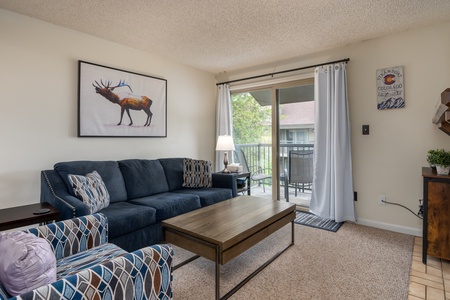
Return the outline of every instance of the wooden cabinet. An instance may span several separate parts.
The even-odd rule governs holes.
[[[423,207],[424,211],[423,226],[423,251],[422,260],[425,265],[427,260],[427,255],[429,255],[443,259],[450,260],[450,176],[437,175],[435,170],[423,167],[422,171],[423,181],[423,196],[424,200]]]

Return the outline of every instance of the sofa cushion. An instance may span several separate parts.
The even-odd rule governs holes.
[[[127,252],[121,248],[111,243],[107,243],[102,245],[83,251],[71,256],[61,259],[56,262],[57,271],[56,278],[58,280],[64,278],[68,276],[76,273],[82,270],[98,264],[106,262],[110,260],[115,257],[127,254]]]
[[[32,234],[19,231],[14,232],[8,232],[0,233],[0,281],[10,295],[18,295],[29,291],[44,285],[54,282],[56,279],[56,259],[51,248],[49,243],[45,239],[39,238]]]
[[[128,197],[130,199],[139,198],[165,192],[169,190],[163,167],[158,160],[128,159],[130,160],[123,160],[118,162],[121,171],[123,175]]]
[[[201,208],[200,200],[198,196],[192,194],[188,194],[172,193],[164,193],[132,200],[128,201],[131,203],[149,207],[156,209],[156,221],[159,222],[166,219],[185,213],[189,212],[196,209]]]
[[[190,159],[183,159],[183,182],[182,186],[185,188],[206,188],[212,186],[212,165],[211,161],[200,160]]]
[[[69,174],[82,175],[95,171],[97,171],[100,175],[105,184],[110,195],[110,201],[111,203],[128,200],[124,181],[121,171],[120,171],[118,162],[114,161],[73,161],[71,162],[62,162],[55,164],[54,169],[57,171],[64,181],[70,193],[74,196],[76,196],[71,186],[68,176]]]
[[[197,195],[200,199],[201,205],[202,207],[214,204],[232,198],[232,190],[224,188],[216,188],[212,187],[210,188],[188,189],[183,189],[174,191],[173,193],[190,194]]]
[[[145,207],[127,202],[119,202],[111,204],[100,212],[105,215],[108,220],[109,232],[108,238],[111,239],[124,235],[153,224],[156,222],[156,210],[151,207]]]
[[[86,176],[70,174],[68,176],[74,190],[76,197],[83,201],[89,208],[91,214],[97,212],[102,209],[108,206],[110,202],[110,197],[107,189],[100,175],[95,171],[91,173],[87,173]]]
[[[183,179],[183,164],[184,158],[165,158],[163,159],[158,159],[162,166],[164,170],[166,179],[169,187],[169,191],[173,191],[175,190],[182,189]]]

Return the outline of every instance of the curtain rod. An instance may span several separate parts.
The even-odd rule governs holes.
[[[297,71],[312,68],[329,64],[332,64],[342,62],[346,62],[350,61],[350,58],[349,58],[344,59],[330,62],[322,63],[314,65],[307,66],[299,68],[292,69],[270,73],[249,77],[238,79],[228,81],[224,82],[216,83],[217,87],[219,85],[232,83],[247,80],[259,78],[263,77],[276,75],[284,73]]]

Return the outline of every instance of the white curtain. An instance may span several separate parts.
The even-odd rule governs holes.
[[[348,220],[355,221],[355,215],[353,193],[352,165],[351,160],[350,129],[346,82],[346,64],[343,62],[335,64],[322,66],[315,69],[315,140],[314,173],[312,195],[310,205],[310,211],[316,215],[340,222]]]
[[[223,84],[218,86],[217,110],[216,113],[216,144],[219,135],[228,135],[232,136],[232,120],[231,99],[230,88],[228,84]],[[222,151],[216,151],[216,157],[215,170],[219,171],[223,169],[223,155]],[[233,162],[232,153],[228,153],[229,162]]]

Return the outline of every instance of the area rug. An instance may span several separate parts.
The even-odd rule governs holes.
[[[306,226],[295,225],[295,244],[282,254],[232,296],[229,300],[280,300],[307,300],[311,299],[330,300],[372,300],[376,299],[403,300],[408,299],[409,278],[413,249],[413,236],[355,224],[350,222],[345,222],[337,233]],[[221,267],[221,296],[225,295],[229,290],[290,242],[291,234],[291,225],[289,224],[237,257]],[[209,260],[200,258],[173,272],[173,300],[183,300],[214,299],[214,286],[215,263]],[[175,255],[173,264],[177,264],[193,254],[178,247],[174,247]]]
[[[335,232],[342,226],[343,222],[336,222],[332,220],[319,217],[311,213],[299,211],[296,211],[296,218],[294,222],[298,224],[312,227],[330,231]]]

